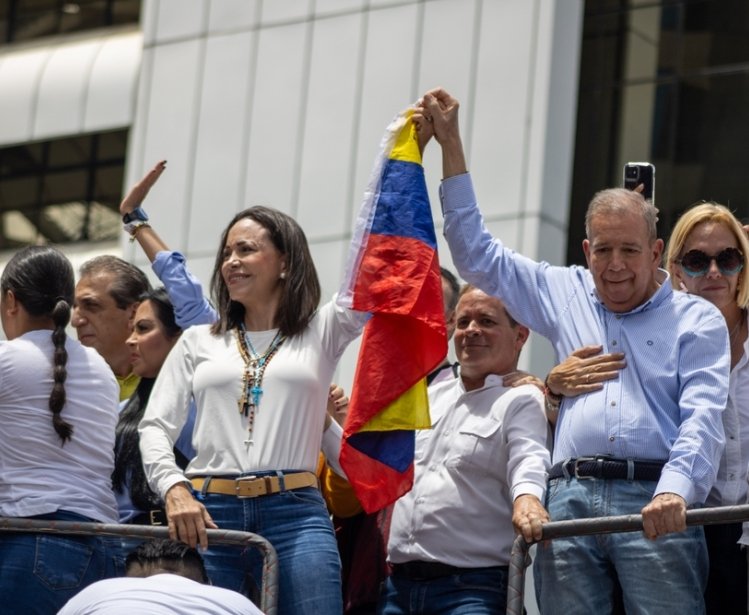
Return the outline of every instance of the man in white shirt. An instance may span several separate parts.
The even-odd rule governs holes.
[[[529,335],[528,329],[511,319],[500,300],[489,296],[472,286],[463,288],[456,310],[455,351],[460,364],[460,378],[430,387],[429,395],[433,429],[417,432],[413,489],[395,503],[387,554],[394,570],[386,585],[379,611],[384,615],[407,613],[505,613],[509,557],[514,536],[513,526],[529,540],[541,538],[541,524],[549,519],[542,503],[550,460],[547,444],[548,430],[543,407],[543,394],[532,384],[509,388],[502,385],[502,376],[516,370],[520,352]]]
[[[110,615],[130,615],[134,613],[147,613],[151,615],[191,615],[198,613],[209,615],[262,615],[261,611],[243,595],[227,589],[210,586],[202,558],[196,550],[185,544],[165,539],[158,539],[143,543],[128,555],[126,562],[126,577],[103,580],[88,586],[71,599],[57,615],[95,615],[100,613]]]

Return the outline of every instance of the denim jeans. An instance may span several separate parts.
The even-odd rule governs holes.
[[[668,534],[650,542],[641,532],[620,533],[552,540],[539,544],[534,565],[534,579],[541,612],[545,615],[561,614],[567,615],[611,612],[616,579],[621,585],[625,610],[629,614],[704,614],[703,594],[708,572],[707,552],[702,527],[694,525],[683,532]],[[652,498],[656,485],[655,481],[641,481],[559,478],[549,481],[547,496],[547,509],[553,521],[638,513]]]
[[[449,576],[424,581],[395,576],[388,577],[385,582],[378,610],[378,615],[503,615],[506,610],[508,571],[507,567],[494,567],[474,570]]]
[[[88,536],[67,536],[55,534],[1,533],[0,538],[0,611],[4,613],[15,613],[47,615],[55,613],[74,595],[93,582],[116,575],[115,554],[113,547],[118,541],[110,541],[108,537]],[[89,522],[92,520],[73,513],[59,511],[52,514],[34,516],[33,519]]]
[[[279,615],[339,615],[342,611],[341,567],[332,524],[319,489],[310,487],[254,498],[238,498],[234,496],[211,494],[199,497],[220,529],[253,532],[266,538],[276,550],[279,558]],[[257,601],[256,587],[260,586],[262,558],[254,547],[244,550],[238,547],[214,547],[210,546],[203,555],[208,574],[213,584],[243,593]]]

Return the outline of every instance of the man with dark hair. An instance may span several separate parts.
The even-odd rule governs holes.
[[[109,365],[115,375],[120,386],[120,400],[130,398],[140,379],[131,372],[130,351],[126,343],[131,331],[131,322],[140,296],[151,288],[146,275],[137,267],[115,256],[104,255],[90,259],[80,267],[80,277],[76,287],[71,323],[76,329],[79,341],[84,345],[95,348]]]
[[[107,579],[88,586],[70,600],[58,614],[63,615],[94,615],[100,613],[110,615],[129,615],[140,612],[156,615],[164,614],[191,615],[198,613],[209,615],[261,615],[261,611],[241,594],[227,589],[210,586],[202,558],[197,550],[183,543],[165,539],[155,539],[141,544],[126,557],[126,578]]]
[[[417,431],[413,489],[395,503],[387,551],[393,574],[387,579],[379,613],[387,615],[454,613],[504,613],[514,528],[529,540],[540,538],[541,524],[549,518],[541,503],[545,489],[547,470],[550,464],[542,392],[534,385],[505,387],[502,376],[516,371],[518,358],[530,331],[510,317],[501,301],[469,285],[460,295],[456,310],[455,351],[460,363],[460,377],[428,387],[432,429]]]
[[[176,574],[203,584],[209,584],[208,576],[202,558],[197,550],[184,543],[166,539],[155,539],[142,543],[126,556],[126,577],[148,577],[155,574],[166,573]]]

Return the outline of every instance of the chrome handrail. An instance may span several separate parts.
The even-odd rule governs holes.
[[[559,521],[546,523],[542,527],[542,541],[565,537],[594,535],[607,533],[639,531],[643,529],[641,514],[627,515]],[[534,542],[528,543],[519,534],[514,541],[510,559],[506,615],[524,615],[524,597],[525,571],[528,565],[528,551]],[[730,506],[693,509],[686,512],[686,524],[689,526],[727,523],[749,521],[749,505]]]

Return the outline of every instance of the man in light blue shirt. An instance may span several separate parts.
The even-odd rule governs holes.
[[[589,268],[549,266],[518,255],[489,234],[483,224],[464,157],[458,127],[458,102],[441,89],[428,92],[415,119],[421,130],[433,132],[442,149],[444,179],[440,190],[445,218],[445,233],[456,267],[463,278],[504,302],[511,316],[551,340],[559,359],[586,345],[603,345],[603,352],[624,352],[627,366],[616,379],[603,382],[600,390],[563,401],[557,425],[546,505],[552,520],[641,513],[645,532],[554,540],[540,546],[535,566],[542,613],[606,613],[612,610],[612,595],[617,579],[623,588],[626,612],[702,613],[707,556],[701,527],[685,528],[686,507],[703,503],[714,481],[725,440],[720,415],[727,401],[729,367],[728,334],[721,313],[708,302],[684,293],[673,293],[666,271],[659,268],[664,243],[656,237],[656,209],[638,194],[618,188],[597,193],[588,208],[583,248]]]

